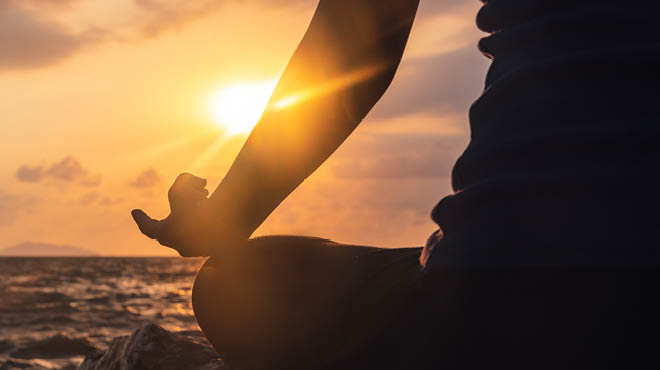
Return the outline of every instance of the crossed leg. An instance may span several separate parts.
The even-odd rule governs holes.
[[[386,249],[341,245],[322,239],[298,237],[269,237],[252,239],[239,256],[231,260],[209,259],[199,272],[193,291],[193,306],[199,324],[220,355],[235,367],[246,370],[313,369],[392,369],[483,368],[498,364],[514,369],[540,368],[628,368],[630,364],[658,363],[653,347],[658,341],[647,340],[660,330],[656,292],[660,276],[656,268],[530,267],[497,267],[474,269],[449,269],[420,273],[418,263],[419,249]]]
[[[228,259],[211,258],[200,268],[193,290],[193,306],[199,325],[221,356],[231,364],[243,369],[318,369],[327,367],[365,346],[391,325],[410,302],[410,298],[420,276],[418,259],[420,248],[387,249],[337,244],[326,239],[286,236],[273,236],[252,239],[246,247],[241,249],[241,255]]]

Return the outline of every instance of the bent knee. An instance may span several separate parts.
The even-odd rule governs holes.
[[[217,275],[217,269],[210,263],[211,259],[204,262],[198,271],[192,289],[192,304],[195,315],[198,320],[204,316],[206,306],[205,302],[208,301],[210,295],[212,295],[212,284],[213,276]]]
[[[194,314],[201,329],[219,354],[225,359],[235,357],[235,353],[240,350],[242,333],[245,328],[239,324],[237,316],[240,311],[240,300],[234,297],[237,291],[230,286],[236,286],[235,277],[212,259],[208,259],[202,266],[198,272],[192,290],[192,303]]]
[[[274,335],[275,331],[273,325],[277,323],[277,308],[272,305],[272,298],[263,287],[264,282],[259,271],[245,265],[239,266],[208,259],[200,269],[194,283],[192,295],[193,309],[199,325],[220,356],[230,363],[239,364],[248,368],[262,368],[255,362],[259,359],[272,361],[276,354],[277,345],[273,343],[273,338],[284,335]]]

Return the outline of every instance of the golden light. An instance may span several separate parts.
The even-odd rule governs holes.
[[[216,124],[225,129],[231,134],[249,133],[258,122],[266,107],[269,99],[278,81],[274,80],[272,81],[266,81],[250,83],[244,83],[227,86],[212,95],[209,101],[209,110]]]
[[[211,96],[209,103],[209,110],[216,123],[230,134],[249,133],[258,122],[267,106],[273,92],[277,84],[277,80],[249,83],[244,83],[227,86]],[[285,109],[308,100],[328,94],[368,79],[383,71],[384,65],[376,64],[352,71],[316,86],[311,86],[301,90],[292,92],[271,103],[270,109]]]
[[[273,102],[272,107],[276,109],[284,109],[296,104],[301,103],[310,99],[329,94],[341,89],[358,83],[359,82],[366,80],[383,71],[384,65],[375,64],[342,75],[328,81],[323,84],[309,87],[301,91],[298,91]]]

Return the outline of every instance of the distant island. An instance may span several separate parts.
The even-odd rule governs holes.
[[[83,257],[92,256],[98,256],[97,253],[84,249],[66,245],[59,245],[46,243],[32,242],[25,242],[0,250],[0,256],[33,257],[68,257],[79,256]]]

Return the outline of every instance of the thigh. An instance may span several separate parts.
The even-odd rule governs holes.
[[[193,291],[193,307],[200,326],[221,356],[230,362],[248,369],[306,368],[321,368],[355,351],[381,332],[402,308],[419,271],[419,249],[387,249],[337,244],[324,239],[299,237],[266,237],[251,240],[238,257],[231,260],[209,259],[199,271]]]
[[[387,335],[383,335],[332,368],[338,370],[398,369],[475,369],[496,368],[519,369],[601,369],[656,368],[660,362],[655,354],[658,341],[654,338],[660,327],[656,290],[660,277],[658,269],[632,268],[527,267],[521,268],[440,269],[425,273],[411,303],[387,330]]]
[[[652,269],[626,268],[548,267],[526,267],[436,271],[428,275],[422,304],[418,306],[427,319],[422,324],[425,330],[416,331],[422,343],[416,347],[425,349],[415,357],[424,359],[426,365],[417,368],[481,369],[487,367],[505,367],[510,369],[605,368],[632,368],[650,361],[658,365],[652,348],[658,344],[653,338],[659,327],[655,290],[660,274]]]

